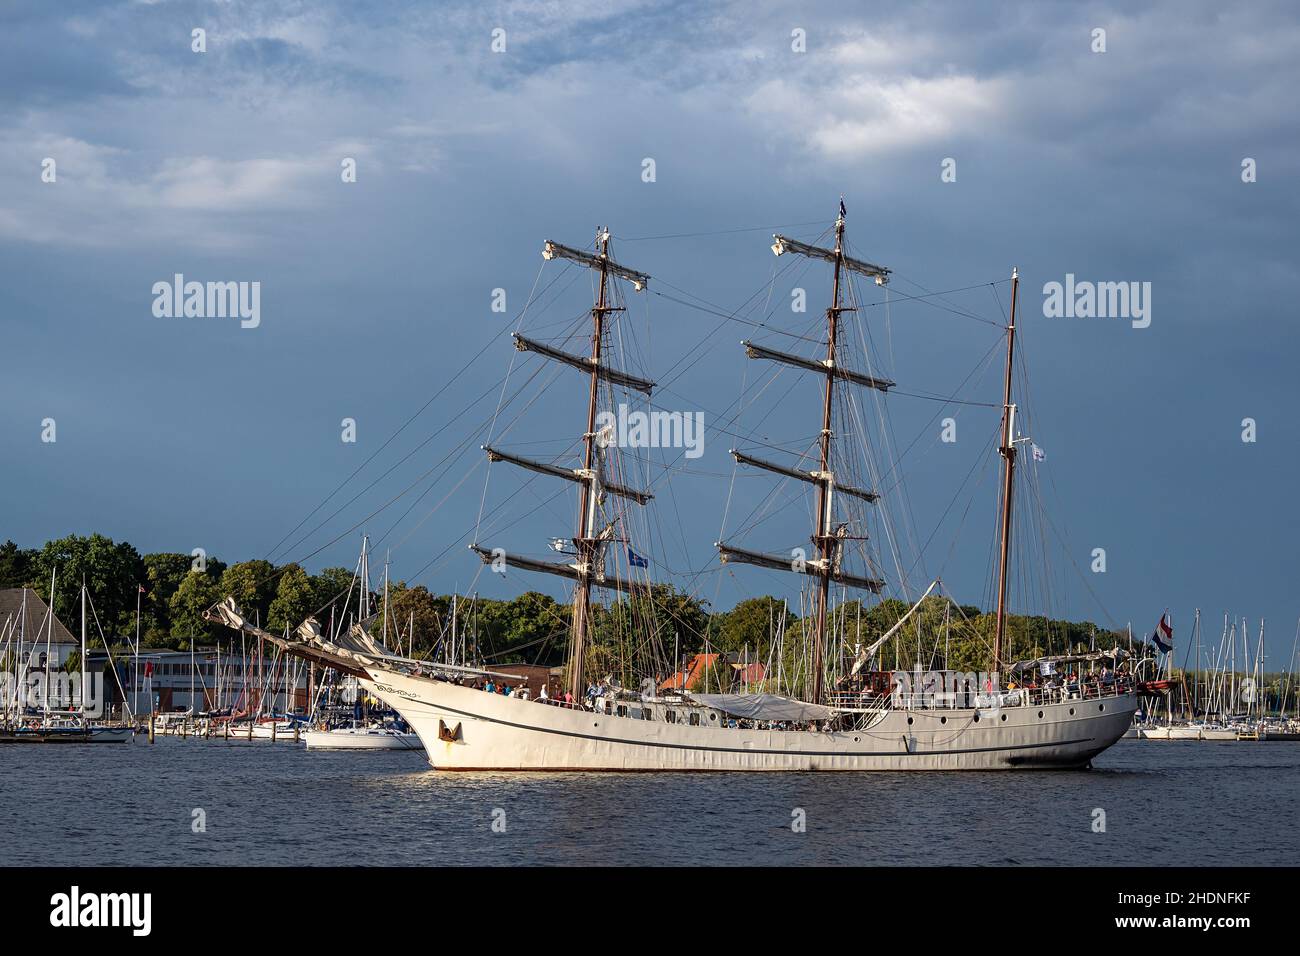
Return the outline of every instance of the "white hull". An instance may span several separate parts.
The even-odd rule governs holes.
[[[120,743],[132,741],[134,732],[132,727],[91,726],[86,728],[62,726],[49,728],[24,728],[20,730],[0,732],[0,742],[17,743]]]
[[[291,725],[277,725],[273,730],[271,724],[257,724],[252,727],[251,740],[260,740],[286,742],[294,742],[294,731]],[[248,725],[231,727],[229,735],[231,739],[240,740],[251,739]]]
[[[1234,729],[1216,728],[1209,728],[1185,725],[1169,727],[1147,727],[1140,730],[1141,737],[1145,739],[1162,740],[1225,741],[1236,741],[1238,737],[1238,731]]]
[[[308,750],[330,749],[381,750],[424,750],[424,745],[416,733],[402,733],[390,730],[363,728],[344,728],[326,731],[308,730],[303,735]]]
[[[1202,729],[1200,733],[1200,739],[1211,741],[1234,741],[1238,739],[1238,731],[1234,729],[1216,728],[1214,729]]]
[[[423,740],[431,766],[444,770],[799,771],[991,770],[1025,767],[1081,767],[1120,738],[1129,727],[1138,703],[1134,695],[977,711],[968,709],[884,711],[876,723],[863,730],[825,732],[722,728],[619,717],[518,699],[371,666],[364,688],[396,710]]]
[[[128,742],[132,740],[134,735],[134,729],[130,727],[91,727],[90,732],[91,742],[112,743]]]

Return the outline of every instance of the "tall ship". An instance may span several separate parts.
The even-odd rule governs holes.
[[[892,270],[850,255],[843,200],[821,246],[777,233],[771,249],[829,271],[829,304],[803,351],[780,351],[750,337],[741,344],[749,359],[794,371],[793,400],[808,409],[813,441],[787,462],[740,447],[731,451],[737,469],[751,469],[797,489],[813,518],[808,544],[785,553],[765,551],[724,534],[716,544],[718,561],[788,573],[802,591],[801,613],[790,626],[774,623],[763,678],[725,687],[686,681],[681,656],[663,629],[643,625],[637,612],[660,593],[641,539],[655,495],[635,482],[644,475],[624,435],[629,400],[650,408],[656,382],[619,362],[633,330],[620,328],[626,294],[645,292],[652,277],[614,259],[608,228],[586,250],[546,241],[542,256],[591,270],[594,295],[582,354],[516,331],[515,348],[577,373],[583,381],[585,413],[569,458],[546,462],[495,442],[482,447],[489,461],[573,485],[576,525],[570,538],[551,541],[561,561],[517,553],[495,540],[474,540],[470,546],[488,569],[560,577],[572,591],[566,663],[555,692],[529,695],[494,693],[513,677],[465,656],[437,661],[394,653],[361,623],[328,637],[311,618],[290,637],[273,635],[249,624],[231,598],[211,608],[209,618],[284,647],[289,652],[357,678],[367,691],[394,708],[418,735],[437,770],[550,771],[892,771],[1083,767],[1127,732],[1138,704],[1126,653],[1119,645],[1015,661],[1008,659],[1008,602],[1017,462],[1026,440],[1017,432],[1013,395],[1019,279],[1012,270],[999,434],[996,607],[986,664],[977,670],[943,667],[923,670],[919,653],[910,666],[885,667],[887,645],[898,641],[941,582],[936,578],[877,638],[861,641],[844,607],[863,613],[863,596],[881,594],[888,584],[872,556],[868,516],[881,503],[880,476],[861,457],[866,438],[860,393],[887,393],[895,384],[872,370],[860,324],[855,278],[885,286]],[[593,641],[594,631],[615,616],[634,634],[613,658]]]

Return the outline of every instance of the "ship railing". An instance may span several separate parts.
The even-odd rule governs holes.
[[[870,694],[847,692],[834,692],[827,695],[827,705],[841,712],[858,711],[872,711],[884,709],[889,706],[890,694]]]
[[[1115,697],[1132,691],[1133,683],[1130,678],[1120,677],[1101,682],[1073,683],[1065,687],[1017,687],[993,692],[933,691],[914,693],[871,694],[837,691],[828,695],[827,704],[840,711],[858,711],[888,708],[911,710],[933,710],[1007,708],[1063,703],[1074,700],[1097,700]]]
[[[1117,697],[1131,692],[1134,686],[1133,681],[1127,676],[1104,681],[1071,682],[1058,687],[1039,686],[1024,688],[1028,701],[1035,705],[1064,703],[1075,700],[1097,700]]]

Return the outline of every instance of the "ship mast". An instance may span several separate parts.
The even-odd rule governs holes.
[[[605,439],[596,431],[600,382],[650,394],[655,383],[607,365],[603,347],[609,316],[624,309],[610,305],[611,277],[625,279],[639,292],[647,287],[650,276],[619,264],[609,256],[610,231],[603,226],[599,231],[594,254],[546,240],[543,250],[543,259],[565,258],[599,272],[598,292],[591,312],[593,327],[589,355],[574,355],[517,333],[513,336],[517,350],[532,352],[585,373],[589,378],[582,467],[575,469],[523,457],[489,446],[482,446],[491,462],[504,462],[542,474],[580,483],[578,530],[572,541],[577,559],[571,563],[548,562],[481,547],[476,543],[469,546],[489,565],[503,558],[506,567],[555,574],[575,581],[572,631],[568,658],[569,690],[576,702],[581,700],[585,687],[584,664],[590,629],[590,604],[593,585],[628,593],[642,589],[632,582],[605,576],[605,551],[614,534],[613,524],[598,528],[603,500],[610,494],[645,505],[653,495],[605,479]]]
[[[876,493],[839,483],[833,469],[832,454],[834,387],[837,380],[886,391],[895,383],[840,366],[837,354],[840,313],[855,310],[841,305],[844,269],[867,276],[883,286],[888,280],[890,269],[847,256],[842,248],[846,215],[841,198],[833,249],[816,247],[779,235],[774,236],[773,252],[779,256],[788,251],[833,263],[832,305],[827,309],[827,352],[822,362],[766,348],[748,341],[742,343],[751,358],[760,358],[822,374],[825,378],[821,427],[819,435],[819,466],[817,470],[796,469],[733,450],[735,461],[817,485],[818,508],[813,540],[816,550],[815,560],[793,562],[783,556],[751,551],[720,542],[716,543],[723,562],[734,561],[816,577],[816,598],[812,645],[812,669],[811,702],[820,703],[824,695],[825,650],[830,589],[832,582],[879,592],[884,582],[843,572],[842,562],[846,530],[835,526],[833,506],[836,492],[872,503],[879,499]]]
[[[829,599],[830,575],[834,544],[831,534],[832,483],[828,481],[818,484],[818,508],[815,541],[820,559],[827,568],[819,577],[817,584],[816,618],[812,650],[812,701],[819,704],[823,698],[825,633]],[[833,370],[835,366],[841,287],[842,245],[845,217],[841,200],[841,213],[835,222],[835,236],[832,305],[826,310],[828,335],[822,425],[820,436],[820,472],[831,475],[831,430],[835,376]]]
[[[595,429],[598,397],[599,371],[602,365],[602,347],[605,319],[612,310],[607,304],[609,231],[603,228],[598,238],[599,260],[599,281],[596,302],[592,309],[593,329],[590,359],[588,412],[584,437],[585,445],[583,471],[594,479],[597,450]],[[584,666],[589,617],[591,573],[582,573],[579,578],[574,592],[573,613],[573,629],[569,655],[569,689],[575,701],[581,701],[584,687]],[[599,544],[594,540],[597,496],[594,480],[583,481],[581,490],[578,533],[575,539],[579,566],[591,569]]]
[[[1001,513],[999,574],[992,667],[995,673],[1000,670],[1005,636],[1006,602],[1010,537],[1012,529],[1012,499],[1016,454],[1014,430],[1015,407],[1012,403],[1012,384],[1018,291],[1018,271],[1013,268],[1010,319],[1007,331],[1007,346],[1004,391],[1002,442],[999,451],[1004,460],[1000,507]]]

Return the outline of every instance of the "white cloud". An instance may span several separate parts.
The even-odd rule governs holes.
[[[1003,105],[1008,85],[1000,79],[981,80],[972,76],[948,76],[929,79],[914,77],[888,79],[866,74],[848,74],[818,89],[805,82],[780,78],[766,82],[746,100],[747,110],[770,132],[801,142],[830,159],[847,159],[933,143],[938,145],[973,131],[987,129]]]

